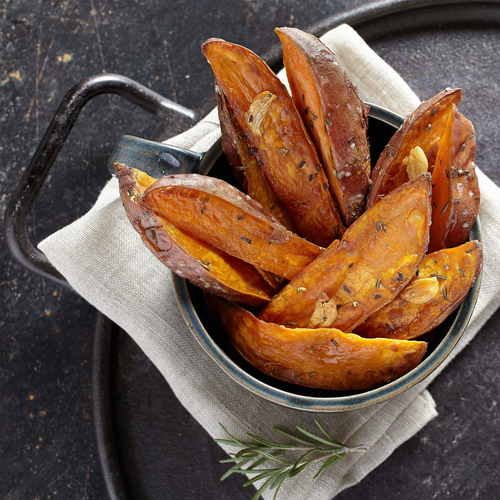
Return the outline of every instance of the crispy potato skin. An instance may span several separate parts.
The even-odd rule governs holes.
[[[259,306],[269,301],[273,290],[262,278],[253,266],[220,251],[182,231],[141,204],[142,196],[148,186],[154,183],[154,179],[135,169],[130,168],[123,164],[114,164],[119,179],[120,193],[127,216],[149,250],[164,264],[181,277],[187,279],[204,290],[247,305]]]
[[[316,308],[326,301],[336,304],[338,311],[336,319],[328,326],[349,332],[375,311],[392,300],[412,278],[428,246],[431,211],[430,202],[430,174],[424,174],[399,187],[356,220],[346,232],[339,245],[334,243],[266,305],[259,314],[260,320],[295,327],[316,327],[311,322]]]
[[[210,63],[217,80],[247,139],[251,150],[286,210],[293,220],[300,234],[308,240],[318,245],[325,247],[343,232],[343,225],[328,188],[328,180],[322,168],[314,146],[306,131],[293,100],[277,77],[259,57],[246,48],[217,39],[210,39],[202,45],[203,52]],[[246,115],[257,97],[265,91],[275,96],[260,124],[260,133],[254,133],[253,117]]]
[[[358,96],[357,90],[353,85],[333,52],[315,37],[296,28],[277,28],[276,31],[283,45],[283,58],[289,83],[296,106],[300,112],[305,125],[315,145],[328,178],[332,194],[339,207],[344,222],[348,227],[363,213],[365,206],[370,174],[370,154],[367,138],[367,119],[369,107],[364,105]]]
[[[260,268],[286,278],[291,279],[320,254],[322,249],[287,230],[280,224],[256,202],[222,180],[194,174],[179,174],[179,175],[164,177],[153,184],[145,191],[142,202],[144,206],[171,222],[177,227],[225,252]]]
[[[230,165],[244,192],[258,202],[284,226],[292,232],[297,233],[295,224],[283,205],[279,200],[275,192],[254,156],[250,155],[249,148],[244,134],[233,113],[221,88],[216,81],[215,90],[218,107],[218,112],[222,135],[222,148]]]
[[[421,104],[417,109],[406,117],[404,123],[393,136],[385,148],[372,171],[371,177],[372,185],[368,195],[367,204],[368,210],[385,195],[409,180],[406,169],[402,162],[410,153],[415,146],[420,146],[428,159],[429,171],[432,172],[440,142],[445,130],[449,113],[453,104],[458,105],[462,95],[461,89],[447,89]]]
[[[436,327],[450,315],[460,304],[477,279],[482,267],[482,244],[477,241],[471,241],[456,248],[446,249],[430,254],[423,259],[419,269],[418,278],[426,278],[434,276],[438,277],[439,289],[437,294],[430,302],[423,304],[417,304],[405,301],[399,296],[369,317],[355,329],[355,333],[368,338],[412,339],[422,335]],[[410,283],[417,279],[415,276]]]
[[[211,308],[220,319],[232,343],[245,359],[261,372],[281,380],[305,386],[333,390],[364,390],[397,379],[415,367],[420,362],[426,351],[426,342],[379,339],[366,339],[331,328],[313,329],[292,329],[261,321],[245,309],[211,295],[207,300]]]
[[[470,230],[478,214],[480,199],[478,180],[475,171],[475,158],[476,140],[473,124],[461,114],[454,104],[441,143],[432,177],[433,192],[432,196],[433,206],[432,221],[429,251],[435,251],[445,248],[450,248],[460,245],[467,241]]]

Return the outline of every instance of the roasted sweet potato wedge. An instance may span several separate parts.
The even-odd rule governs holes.
[[[243,132],[233,113],[221,88],[216,81],[215,90],[217,99],[219,119],[222,135],[222,147],[226,157],[243,191],[258,202],[284,226],[291,231],[297,233],[294,222],[280,201],[254,155],[250,154],[249,147]]]
[[[276,31],[283,45],[283,59],[291,91],[297,108],[315,145],[328,178],[331,192],[339,207],[344,223],[348,226],[362,214],[365,208],[370,175],[370,154],[367,138],[367,119],[369,108],[359,99],[357,91],[349,79],[336,55],[317,38],[296,28],[277,28]]]
[[[430,254],[423,259],[418,271],[418,276],[414,277],[407,287],[392,301],[369,317],[355,329],[355,333],[368,338],[412,339],[422,335],[436,327],[450,315],[460,304],[476,280],[482,267],[482,244],[477,241],[472,241],[455,248],[446,249]],[[435,290],[431,283],[432,279],[436,283]]]
[[[347,334],[337,329],[330,328],[312,329],[292,329],[261,321],[241,307],[213,296],[207,298],[210,307],[220,319],[232,343],[244,358],[257,369],[266,374],[281,380],[305,386],[333,390],[364,390],[397,379],[411,370],[420,362],[426,351],[426,342],[379,339],[364,339],[354,334]]]
[[[325,247],[343,232],[343,225],[328,188],[328,182],[313,144],[306,131],[293,100],[277,77],[258,56],[246,48],[217,39],[210,39],[202,45],[203,52],[210,63],[217,80],[250,145],[251,150],[286,210],[293,220],[300,235],[318,245]]]
[[[220,251],[186,233],[142,205],[142,195],[148,187],[156,181],[141,171],[116,163],[115,168],[119,179],[120,193],[126,213],[135,230],[139,233],[144,243],[159,260],[177,274],[190,281],[204,290],[247,305],[258,306],[268,302],[273,291],[253,266]]]
[[[427,249],[431,214],[430,199],[430,174],[424,174],[399,187],[356,220],[345,233],[340,243],[335,242],[264,307],[258,317],[264,321],[298,327],[334,327],[348,333],[375,311],[392,300],[412,278]]]
[[[437,156],[435,167],[432,176],[432,221],[429,251],[435,251],[445,248],[455,247],[467,241],[470,230],[478,214],[480,199],[480,195],[477,177],[475,173],[475,157],[476,141],[473,124],[458,111],[457,107],[453,105]]]
[[[151,210],[171,222],[177,227],[223,251],[255,266],[283,277],[291,279],[320,254],[322,249],[289,231],[280,224],[256,202],[229,184],[222,180],[194,174],[181,174],[161,178],[145,191],[142,201],[143,206]]]
[[[370,208],[387,194],[409,180],[407,169],[410,156],[413,149],[419,147],[426,158],[426,168],[432,173],[440,143],[445,130],[449,114],[453,104],[458,105],[462,94],[461,89],[446,89],[427,101],[423,102],[418,108],[407,116],[403,124],[393,136],[385,148],[372,171],[371,177],[372,183],[368,196],[367,208]]]

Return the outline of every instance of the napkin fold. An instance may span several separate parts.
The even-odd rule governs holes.
[[[224,373],[197,342],[185,323],[177,305],[170,273],[146,248],[126,218],[119,195],[117,179],[111,179],[101,193],[95,205],[85,216],[45,239],[39,246],[55,267],[81,296],[129,333],[161,372],[182,404],[200,423],[212,437],[223,437],[218,422],[222,423],[230,432],[242,439],[248,431],[274,440],[273,425],[292,432],[296,425],[315,431],[315,419],[338,440],[350,446],[365,445],[367,452],[348,455],[328,469],[318,479],[313,479],[314,470],[305,470],[282,486],[278,498],[290,500],[328,500],[345,488],[357,483],[386,458],[402,443],[411,437],[437,415],[434,402],[426,387],[443,368],[474,336],[500,303],[500,284],[497,278],[500,266],[500,239],[498,217],[500,206],[500,189],[478,171],[481,193],[480,219],[483,231],[484,267],[482,284],[477,305],[469,326],[456,348],[439,370],[415,387],[386,402],[356,411],[328,414],[315,414],[285,408],[263,400],[242,388]],[[343,25],[323,35],[322,40],[337,54],[363,100],[382,106],[402,115],[416,109],[420,101],[398,74],[371,50],[351,27]],[[193,128],[166,142],[199,152],[207,151],[220,135],[217,111],[213,110]],[[268,491],[263,498],[270,500],[273,495]]]

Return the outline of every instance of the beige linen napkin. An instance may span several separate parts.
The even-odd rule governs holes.
[[[437,415],[433,399],[425,388],[432,378],[427,379],[412,389],[386,402],[358,411],[330,414],[316,414],[283,408],[251,394],[230,379],[205,352],[188,329],[176,303],[170,272],[146,249],[126,218],[119,195],[117,180],[112,178],[103,190],[95,206],[83,217],[44,240],[39,247],[79,294],[128,332],[160,370],[183,405],[213,437],[223,437],[218,422],[222,423],[229,431],[242,439],[247,431],[274,439],[273,426],[292,431],[297,424],[314,431],[316,419],[337,439],[351,446],[366,445],[367,452],[349,455],[324,472],[317,480],[312,478],[314,471],[305,470],[282,487],[279,498],[290,500],[328,500],[343,489],[356,483],[390,455],[395,448],[408,439]],[[376,55],[350,27],[344,25],[327,33],[323,39],[337,54],[364,100],[378,104],[404,115],[416,108],[420,101],[396,72]],[[479,174],[482,197],[480,213],[484,242],[484,269],[482,287],[477,306],[469,327],[455,350],[454,355],[469,342],[500,303],[500,289],[497,278],[500,265],[499,225],[500,191],[485,175]],[[167,142],[201,152],[206,151],[220,135],[216,110],[191,129]],[[273,498],[268,491],[263,498]]]

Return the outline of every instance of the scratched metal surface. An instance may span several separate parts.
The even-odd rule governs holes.
[[[362,3],[355,0],[324,2],[225,0],[214,2],[189,0],[139,1],[131,0],[51,1],[3,0],[0,22],[0,208],[2,215],[10,195],[66,90],[84,77],[105,71],[124,74],[189,107],[196,108],[213,103],[211,70],[198,49],[202,40],[219,35],[263,53],[276,41],[272,28],[282,25],[307,26]],[[93,309],[78,297],[30,274],[11,260],[2,239],[0,250],[4,264],[0,270],[0,498],[15,499],[35,498],[106,499],[106,492],[96,453],[91,412],[91,359],[95,315]],[[499,381],[498,312],[479,335],[430,388],[441,414],[359,484],[339,495],[338,499],[496,498],[500,486]],[[225,456],[175,398],[157,371],[125,334],[114,339],[113,384],[116,396],[113,405],[119,448],[131,499],[193,498],[250,499],[254,492],[242,488],[239,477],[218,483],[225,468],[217,462]],[[465,94],[461,109],[475,124],[478,137],[478,164],[500,185],[497,163],[499,119],[497,98],[500,67],[497,60],[500,32],[496,24],[486,25],[478,7],[479,24],[436,23],[424,13],[428,27],[414,29],[416,19],[394,21],[389,35],[379,25],[363,26],[373,48],[398,70],[423,100],[447,86],[463,86]],[[49,178],[30,221],[31,235],[35,242],[87,212],[107,178],[105,163],[118,136],[127,133],[151,137],[157,127],[151,117],[118,97],[98,97],[83,111]],[[174,117],[167,126],[173,135],[179,128]]]

